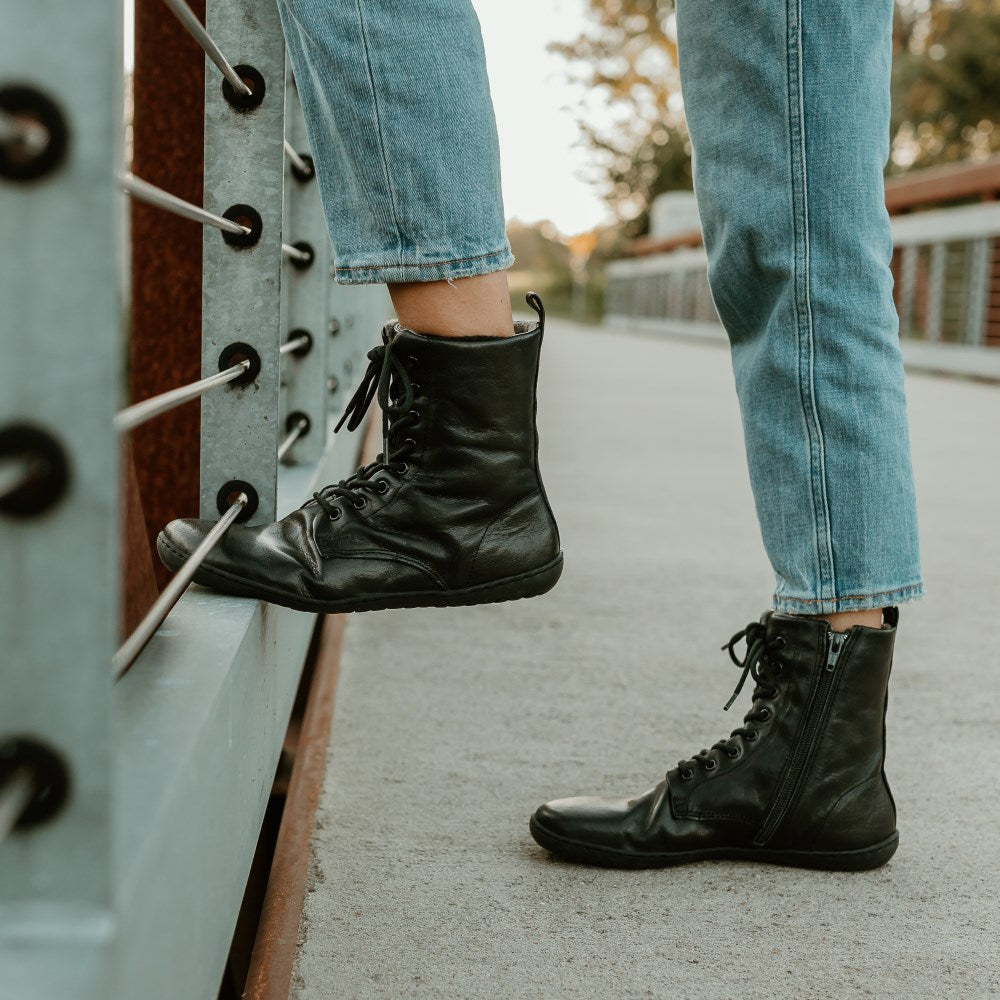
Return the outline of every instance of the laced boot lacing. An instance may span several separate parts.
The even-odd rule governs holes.
[[[334,430],[339,431],[346,421],[349,432],[357,429],[377,394],[382,414],[383,449],[374,462],[360,468],[348,478],[314,493],[304,507],[316,502],[331,520],[338,520],[343,514],[338,502],[349,502],[359,511],[367,505],[366,492],[383,495],[390,489],[390,481],[379,474],[388,473],[403,477],[410,468],[406,460],[416,447],[416,440],[402,435],[408,430],[416,427],[422,416],[413,408],[420,387],[411,380],[409,369],[417,360],[411,355],[404,361],[393,352],[394,337],[368,352],[369,366]]]
[[[718,741],[710,749],[704,749],[691,757],[678,762],[681,779],[687,781],[694,777],[694,766],[699,763],[708,771],[714,771],[720,764],[715,752],[725,753],[730,759],[736,759],[744,752],[738,738],[751,743],[759,737],[759,730],[753,727],[770,719],[771,709],[757,702],[776,697],[779,692],[774,680],[782,671],[782,666],[775,654],[786,645],[784,637],[779,635],[767,640],[765,624],[754,622],[733,636],[721,649],[727,650],[732,661],[742,672],[739,682],[724,709],[728,710],[738,697],[749,675],[755,682],[752,709],[744,716],[743,725],[733,730],[729,737]],[[745,637],[747,650],[742,661],[737,657],[734,646]]]

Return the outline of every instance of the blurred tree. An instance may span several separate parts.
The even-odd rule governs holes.
[[[570,267],[569,258],[569,251],[554,224],[547,220],[536,223],[527,224],[513,218],[507,225],[507,234],[516,262],[517,269],[530,275],[535,273],[564,274],[568,276]]]
[[[618,226],[603,226],[591,231],[564,238],[550,221],[526,224],[517,220],[509,220],[507,232],[516,261],[508,276],[512,298],[518,304],[529,289],[542,293],[548,311],[557,315],[570,315],[573,311],[577,317],[597,321],[603,314],[603,265],[607,260],[619,258],[624,251],[622,232]],[[581,259],[586,273],[580,273]],[[574,272],[574,255],[578,261]]]
[[[899,173],[911,168],[985,157],[1000,150],[1000,0],[899,0],[896,10],[894,37],[892,152],[891,172]]]
[[[585,0],[591,23],[577,39],[549,47],[567,59],[592,96],[581,113],[580,128],[599,161],[598,178],[626,236],[642,235],[648,227],[648,206],[657,193],[691,187],[690,152],[680,95],[672,0]],[[892,172],[911,168],[987,155],[1000,149],[1000,0],[897,0],[894,35]]]
[[[691,187],[690,147],[684,122],[679,83],[672,0],[585,0],[591,23],[574,41],[550,45],[550,49],[564,56],[577,70],[579,79],[601,104],[598,116],[586,108],[579,121],[585,140],[597,154],[599,174],[608,202],[631,236],[640,234],[646,228],[648,203],[659,192]]]

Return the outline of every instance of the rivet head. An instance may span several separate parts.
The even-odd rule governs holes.
[[[339,387],[339,382],[336,377],[330,376],[327,381],[327,387],[329,392],[333,393],[337,391]]]

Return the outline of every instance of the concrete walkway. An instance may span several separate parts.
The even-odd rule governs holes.
[[[535,601],[455,611],[409,611],[356,616],[349,623],[326,782],[312,849],[312,868],[293,993],[297,1000],[436,998],[796,998],[1000,996],[1000,724],[998,720],[1000,652],[1000,387],[922,376],[911,378],[910,399],[930,598],[903,610],[891,698],[888,772],[900,810],[901,847],[888,867],[869,874],[832,874],[721,862],[653,872],[604,871],[554,862],[528,837],[527,816],[544,799],[571,794],[641,792],[681,759],[729,733],[749,700],[721,713],[738,675],[718,647],[768,605],[771,582],[753,514],[727,352],[715,346],[598,331],[552,322],[544,355],[540,421],[545,478],[563,534],[567,570],[555,591]]]

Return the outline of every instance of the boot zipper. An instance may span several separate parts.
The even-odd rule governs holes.
[[[827,634],[827,650],[824,668],[809,706],[806,723],[801,738],[796,745],[792,762],[777,796],[760,830],[754,839],[754,845],[763,846],[769,840],[796,803],[801,792],[800,779],[816,738],[823,728],[828,712],[829,695],[832,688],[836,669],[842,652],[848,641],[848,635],[830,630]]]

